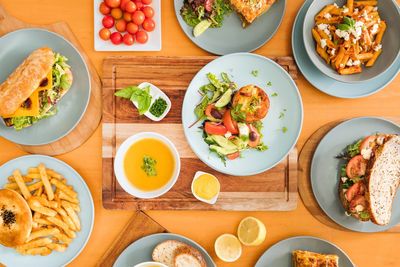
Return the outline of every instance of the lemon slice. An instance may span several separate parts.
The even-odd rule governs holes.
[[[242,247],[237,237],[231,234],[223,234],[216,239],[214,246],[216,254],[220,259],[226,262],[233,262],[235,261],[241,256],[242,252]]]
[[[266,229],[264,224],[259,220],[253,217],[246,217],[241,221],[239,225],[237,234],[239,239],[241,243],[247,246],[255,246],[259,245],[265,240],[266,236]]]
[[[207,20],[204,20],[200,22],[193,28],[193,33],[194,37],[198,37],[199,36],[207,30],[211,25],[211,21]]]
[[[215,107],[220,108],[226,106],[231,100],[232,95],[233,91],[230,89],[229,88],[215,104]]]

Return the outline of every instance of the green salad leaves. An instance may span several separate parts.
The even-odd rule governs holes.
[[[149,108],[151,103],[152,97],[150,94],[150,86],[147,86],[142,89],[136,86],[129,86],[125,88],[120,90],[115,93],[115,96],[123,98],[128,99],[137,103],[138,105],[138,110],[140,115],[143,115]]]

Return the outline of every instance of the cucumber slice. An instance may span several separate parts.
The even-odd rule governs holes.
[[[193,28],[193,33],[194,37],[198,37],[199,36],[207,30],[211,25],[211,21],[207,20],[204,20],[200,22]]]
[[[232,97],[232,93],[233,93],[232,89],[228,89],[215,104],[215,107],[220,108],[221,108],[225,106],[230,103]]]

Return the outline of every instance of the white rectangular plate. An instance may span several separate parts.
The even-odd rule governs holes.
[[[106,41],[102,40],[99,36],[99,31],[103,28],[102,21],[104,15],[100,13],[99,9],[100,3],[104,0],[94,0],[94,45],[96,51],[161,51],[161,0],[153,0],[150,6],[154,9],[155,14],[153,18],[155,22],[156,26],[153,32],[148,32],[149,39],[147,43],[143,44],[140,44],[135,41],[134,45],[128,46],[124,44],[116,45],[112,44],[110,40]],[[116,31],[114,27],[112,31]]]

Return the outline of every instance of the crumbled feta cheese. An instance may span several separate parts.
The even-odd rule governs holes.
[[[362,13],[362,17],[366,20],[364,21],[369,21],[370,19],[366,11],[364,9],[363,15]]]
[[[332,39],[332,37],[330,33],[329,29],[324,29],[324,33],[327,35],[328,35],[329,38]]]
[[[384,139],[385,141],[385,136],[384,135],[380,135],[378,136],[376,141],[378,145],[383,145]]]
[[[368,148],[364,148],[361,150],[361,154],[364,159],[369,160],[371,158],[372,150],[370,147],[366,147]]]
[[[354,45],[355,44],[357,43],[357,39],[353,39],[352,41]]]
[[[320,44],[322,48],[325,48],[327,44],[327,43],[326,39],[321,39]]]
[[[232,133],[228,131],[224,136],[227,138],[230,138],[232,135]]]
[[[347,177],[341,177],[342,182],[344,183],[349,179]]]
[[[374,24],[371,30],[371,34],[376,34],[377,33],[379,28],[379,24],[375,23],[377,24]]]
[[[374,51],[378,51],[382,49],[382,45],[380,44],[378,44],[378,45],[374,47]]]
[[[355,208],[356,211],[359,212],[364,211],[365,207],[364,209],[364,206],[360,205],[357,205]]]
[[[345,39],[346,41],[349,40],[350,36],[349,32],[340,30],[341,29],[336,29],[335,34],[339,37]]]
[[[333,48],[330,53],[333,57],[336,53],[336,50],[337,49]]]
[[[319,30],[323,30],[328,29],[328,25],[323,23],[319,24],[317,26]]]
[[[357,60],[353,61],[353,66],[359,66],[361,64],[360,60]]]
[[[345,64],[350,67],[353,66],[353,62],[352,59],[349,59],[347,63]]]
[[[324,15],[324,18],[329,19],[332,17],[331,14],[327,13]]]
[[[344,13],[348,13],[349,12],[349,8],[347,6],[343,6],[343,8],[342,12]]]

